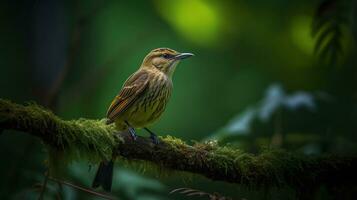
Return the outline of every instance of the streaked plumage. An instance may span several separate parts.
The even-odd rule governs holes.
[[[125,130],[127,127],[126,121],[134,128],[142,128],[156,121],[161,115],[165,109],[173,87],[171,78],[177,64],[179,63],[180,59],[175,59],[175,57],[181,54],[168,48],[159,48],[152,51],[145,57],[141,66],[138,70],[127,79],[118,95],[114,99],[110,105],[107,113],[108,123],[115,122],[117,130]]]
[[[115,122],[117,130],[125,130],[127,127],[125,120],[133,127],[137,128],[141,128],[152,123],[160,117],[164,110],[171,94],[172,86],[172,81],[164,74],[157,72],[144,69],[138,71],[131,76],[129,78],[125,83],[119,94],[115,97],[110,106],[107,113],[108,123]]]
[[[135,132],[132,128],[143,128],[153,123],[160,118],[165,109],[171,94],[173,86],[171,79],[177,65],[182,59],[187,58],[193,55],[189,53],[179,53],[173,50],[166,48],[159,48],[150,52],[144,59],[139,69],[127,79],[119,93],[111,103],[107,112],[108,124],[115,123],[117,129],[121,131],[129,128],[134,140],[136,137]],[[107,191],[110,191],[113,171],[113,164],[114,156],[112,161],[103,161],[99,167],[92,185],[95,188],[101,186]],[[147,129],[149,131],[154,143],[158,142],[157,138],[152,132]]]

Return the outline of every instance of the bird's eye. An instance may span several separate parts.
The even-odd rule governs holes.
[[[172,55],[168,54],[163,54],[162,57],[166,59],[172,58]]]

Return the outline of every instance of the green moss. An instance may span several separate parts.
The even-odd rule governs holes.
[[[115,136],[112,134],[115,132],[114,127],[105,125],[105,120],[96,120],[81,119],[77,120],[73,120],[64,122],[66,127],[65,131],[59,133],[60,138],[61,136],[61,144],[67,144],[64,149],[68,152],[74,153],[74,157],[86,157],[90,159],[99,159],[111,159],[112,154],[112,150],[117,146],[120,139],[119,135]],[[70,131],[67,130],[70,126]]]
[[[171,145],[172,147],[185,146],[187,145],[184,141],[178,138],[168,135],[169,136],[161,137],[159,138],[167,144]]]
[[[317,187],[323,184],[338,185],[354,184],[357,177],[355,171],[357,160],[355,156],[346,157],[338,156],[309,156],[277,149],[265,149],[258,154],[250,154],[231,146],[220,146],[214,141],[210,141],[189,145],[180,139],[171,136],[161,137],[161,143],[154,146],[149,139],[140,137],[134,143],[128,133],[124,134],[120,137],[114,134],[116,132],[114,126],[105,125],[105,120],[96,120],[82,119],[65,121],[59,118],[49,111],[33,103],[24,106],[12,103],[4,100],[0,100],[0,129],[13,129],[27,132],[41,138],[49,149],[50,159],[50,165],[58,167],[66,161],[81,159],[85,158],[91,161],[98,162],[103,159],[111,159],[113,148],[122,156],[120,160],[130,166],[134,162],[140,171],[157,171],[161,175],[172,174],[172,170],[184,171],[203,175],[211,179],[237,183],[252,188],[259,189],[290,187],[294,188],[298,191],[311,191],[310,188]]]
[[[58,151],[62,151],[65,156],[66,160],[69,161],[80,158],[85,158],[93,161],[97,161],[101,159],[110,159],[112,155],[112,150],[120,143],[121,139],[118,135],[112,135],[115,131],[113,126],[109,126],[105,124],[105,119],[101,120],[96,120],[82,119],[65,121],[60,119],[50,111],[34,103],[29,103],[25,106],[20,106],[9,101],[0,99],[0,123],[5,124],[13,122],[17,122],[17,126],[19,126],[21,130],[25,130],[41,137],[47,143],[49,143],[48,147],[53,148]],[[37,130],[44,130],[43,133],[33,132]],[[53,140],[56,143],[53,145]],[[58,155],[62,153],[58,152]]]

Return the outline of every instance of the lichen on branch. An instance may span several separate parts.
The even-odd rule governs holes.
[[[250,154],[233,147],[221,146],[214,142],[197,143],[193,145],[189,145],[177,138],[170,136],[160,137],[159,145],[154,145],[149,138],[139,137],[134,142],[128,132],[117,133],[113,126],[105,125],[105,120],[80,119],[76,120],[62,120],[51,112],[33,103],[24,106],[5,100],[0,100],[0,129],[7,129],[18,130],[41,138],[45,144],[63,151],[66,157],[66,153],[75,155],[74,159],[87,158],[93,160],[110,159],[113,152],[125,159],[147,161],[168,169],[183,171],[201,175],[211,179],[240,184],[253,188],[289,187],[306,191],[313,187],[317,187],[321,185],[336,186],[356,185],[357,179],[357,156],[343,156],[331,155],[311,156],[280,150],[272,150],[268,149],[256,155]]]

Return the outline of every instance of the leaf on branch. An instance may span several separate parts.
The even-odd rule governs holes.
[[[348,5],[351,2],[347,0],[340,1],[338,0],[323,0],[318,7],[315,14],[312,26],[312,36],[316,38],[314,53],[318,56],[320,61],[325,62],[332,66],[336,64],[340,61],[343,54],[346,51],[342,41],[346,38],[346,34],[342,31],[350,24]]]

